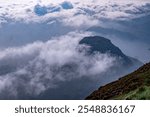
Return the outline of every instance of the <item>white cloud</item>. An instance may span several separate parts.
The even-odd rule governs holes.
[[[64,0],[46,0],[48,1],[43,0],[39,1],[34,0],[18,0],[14,2],[15,1],[8,0],[4,2],[4,0],[0,1],[0,12],[1,22],[5,20],[10,19],[20,20],[29,21],[33,22],[38,21],[40,22],[44,20],[45,21],[55,17],[55,18],[64,19],[64,21],[65,21],[73,17],[77,14],[83,13],[82,15],[88,16],[92,17],[89,19],[93,19],[93,16],[97,21],[97,18],[101,18],[118,19],[132,18],[148,14],[150,10],[148,5],[149,1],[147,0],[141,0],[143,1],[137,0],[132,1],[128,0],[124,1],[125,0],[114,0],[116,1],[108,0],[103,1],[93,0],[86,0],[82,1],[76,0],[71,0],[69,3],[69,0],[68,0],[64,2]],[[37,8],[36,13],[35,13],[34,9],[36,5],[40,5]],[[85,19],[79,19],[83,21],[80,22],[84,22],[84,20]],[[143,11],[141,13],[141,7]],[[37,12],[39,15],[37,17]],[[39,14],[39,13],[43,13],[41,14]],[[67,10],[62,10],[65,9]],[[71,21],[70,24],[71,26]]]
[[[44,41],[54,36],[58,36],[63,35],[71,31],[76,30],[86,30],[94,26],[99,26],[108,25],[103,22],[103,18],[115,20],[127,20],[149,14],[150,8],[147,0],[140,1],[138,0],[133,1],[125,0],[127,1],[120,0],[113,1],[109,0],[104,1],[92,0],[86,0],[82,1],[76,0],[67,0],[65,3],[64,0],[46,0],[48,1],[43,0],[39,1],[34,0],[21,0],[13,1],[9,0],[5,2],[2,0],[0,3],[0,48],[10,47],[14,46],[18,46],[33,42],[33,41],[40,40]],[[63,8],[64,2],[67,7],[71,8],[69,9]]]
[[[19,95],[18,87],[19,88],[21,88],[24,92],[24,94],[33,95],[31,96],[38,95],[48,89],[51,88],[59,87],[59,83],[73,80],[82,78],[86,76],[91,78],[91,80],[93,79],[95,75],[99,75],[103,73],[104,73],[114,65],[115,58],[112,57],[107,54],[104,54],[98,53],[93,56],[87,55],[85,53],[86,51],[79,52],[79,49],[88,49],[89,47],[78,45],[79,41],[86,35],[88,36],[90,34],[83,34],[77,33],[71,33],[65,36],[57,37],[54,38],[44,43],[42,42],[36,42],[32,44],[24,46],[25,47],[11,48],[1,51],[0,52],[0,67],[5,65],[7,65],[7,63],[3,64],[5,62],[2,62],[7,60],[7,62],[12,61],[8,64],[10,68],[12,63],[13,65],[11,66],[15,66],[16,69],[0,76],[0,89],[1,93],[6,90],[6,91],[10,92],[9,94],[13,97]],[[11,90],[13,93],[11,94]]]
[[[73,16],[69,18],[67,18],[63,20],[62,21],[64,25],[74,27],[80,29],[81,27],[81,29],[85,28],[86,29],[88,27],[95,26],[99,24],[99,21],[91,17],[84,15],[80,14],[82,15]]]

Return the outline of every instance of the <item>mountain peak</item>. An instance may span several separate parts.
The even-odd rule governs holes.
[[[97,36],[89,36],[91,37],[86,37],[82,39],[79,43],[79,44],[83,44],[87,45],[91,47],[89,53],[91,54],[95,52],[106,53],[108,53],[112,55],[123,57],[125,57],[125,56],[121,50],[113,44],[112,43],[110,40],[103,37]]]

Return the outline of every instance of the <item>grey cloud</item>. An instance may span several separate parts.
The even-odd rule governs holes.
[[[60,84],[67,82],[69,82],[80,79],[81,80],[85,77],[87,77],[87,81],[89,78],[94,81],[97,77],[93,77],[104,73],[108,70],[113,66],[115,65],[115,63],[116,59],[112,57],[107,54],[104,54],[98,53],[93,56],[90,56],[86,55],[86,51],[90,47],[83,46],[79,46],[78,43],[83,37],[83,34],[71,33],[65,36],[57,37],[56,37],[44,43],[42,42],[36,42],[32,44],[22,47],[14,48],[10,48],[0,52],[0,68],[3,63],[4,60],[7,61],[10,66],[13,64],[16,68],[15,70],[9,73],[4,74],[0,76],[0,84],[2,84],[0,87],[1,95],[5,95],[3,93],[4,91],[9,92],[9,97],[16,98],[21,95],[36,96],[40,95],[40,94],[49,89],[53,89],[60,88],[61,90]],[[80,52],[79,49],[86,50],[84,51]],[[8,62],[11,61],[10,63]],[[84,82],[83,85],[84,87]]]

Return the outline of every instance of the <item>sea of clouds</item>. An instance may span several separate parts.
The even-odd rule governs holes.
[[[97,0],[81,0],[83,1],[77,0],[66,0],[68,1],[60,0],[33,0],[16,0],[15,2],[11,0],[1,0],[0,3],[0,9],[1,22],[4,22],[8,20],[6,19],[25,20],[26,22],[31,21],[36,22],[56,18],[60,19],[63,21],[67,19],[68,18],[73,20],[75,16],[82,15],[92,17],[95,19],[104,18],[115,19],[125,19],[138,17],[149,14],[150,9],[149,8],[149,4],[150,6],[149,0],[136,0],[132,1],[128,0],[124,1],[125,0],[114,0],[116,1],[108,0],[103,1]]]
[[[27,95],[37,96],[48,89],[53,89],[57,88],[62,89],[58,86],[62,83],[69,82],[76,80],[82,80],[82,78],[86,77],[85,81],[89,79],[95,81],[97,79],[96,75],[100,75],[106,73],[111,67],[115,65],[116,59],[108,54],[104,54],[98,53],[94,55],[87,55],[86,53],[90,47],[83,45],[78,44],[81,39],[86,35],[88,36],[90,34],[83,34],[79,32],[72,32],[67,35],[53,38],[49,41],[45,42],[36,42],[29,44],[25,46],[13,48],[8,48],[0,52],[0,67],[8,66],[5,68],[6,72],[0,71],[0,94],[1,94],[0,98],[11,98],[15,99],[16,98],[23,93]],[[81,92],[85,90],[87,86],[82,82]],[[80,82],[75,86],[81,85]],[[59,90],[57,93],[60,94]],[[77,96],[79,94],[74,94]],[[58,96],[61,98],[61,95]],[[69,93],[68,96],[69,99]],[[72,87],[75,88],[77,87]]]

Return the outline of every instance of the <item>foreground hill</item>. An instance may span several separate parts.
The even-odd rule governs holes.
[[[108,84],[99,88],[99,89],[95,91],[87,97],[86,98],[86,99],[93,100],[117,99],[150,99],[150,63],[147,63],[134,72],[128,75],[123,77],[116,81]]]

